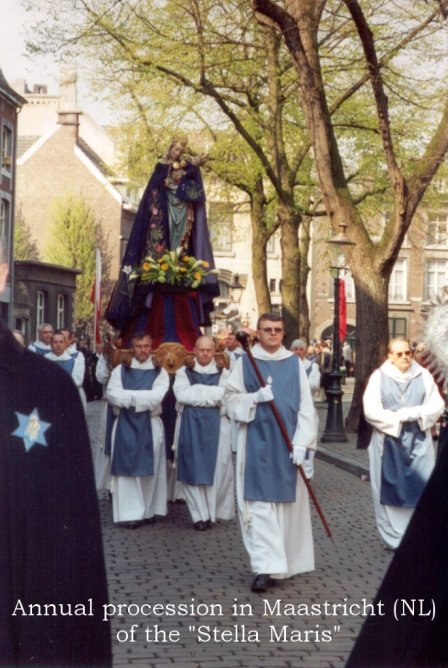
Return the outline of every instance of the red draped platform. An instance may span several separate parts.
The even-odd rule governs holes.
[[[201,334],[199,312],[199,299],[197,290],[182,291],[181,289],[170,286],[164,286],[153,293],[151,308],[147,308],[129,324],[121,334],[123,340],[126,346],[132,335],[138,332],[146,332],[152,337],[153,349],[158,348],[162,343],[171,342],[181,343],[187,351],[193,351],[196,340]]]

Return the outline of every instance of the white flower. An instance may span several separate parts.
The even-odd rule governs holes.
[[[133,268],[131,265],[125,265],[121,271],[127,275],[128,275],[132,272]]]

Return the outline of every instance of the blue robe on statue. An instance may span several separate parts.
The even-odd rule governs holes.
[[[122,270],[106,311],[106,319],[115,328],[121,331],[127,331],[130,322],[138,318],[138,326],[141,327],[142,319],[152,304],[152,285],[137,285],[132,289],[128,279],[130,269],[140,264],[143,258],[149,254],[157,259],[167,250],[175,250],[171,244],[169,224],[168,201],[168,188],[164,186],[171,166],[167,163],[160,162],[155,165],[155,170],[148,183],[140,203],[122,262]],[[209,262],[209,269],[214,269],[215,265],[208,232],[205,204],[205,197],[200,169],[187,162],[186,173],[179,182],[175,195],[178,200],[190,203],[193,207],[194,221],[188,243],[187,252],[197,258]],[[209,315],[213,308],[213,297],[219,295],[217,276],[212,274],[206,278],[206,282],[199,290],[199,320],[201,325],[211,325]]]
[[[177,473],[178,480],[190,485],[213,485],[217,458],[220,429],[220,407],[202,407],[186,405],[183,409],[178,442],[178,450]],[[199,384],[218,387],[222,371],[210,374],[204,374],[186,368],[186,373],[191,385]]]
[[[285,443],[279,427],[268,403],[259,403],[256,408],[256,419],[248,424],[247,430],[244,490],[244,499],[278,503],[285,502],[294,502],[296,498],[297,468],[292,462],[289,451]],[[277,407],[286,427],[290,439],[292,439],[296,430],[300,401],[300,384],[298,370],[298,361],[295,355],[279,361],[257,360],[257,365],[266,381],[270,377],[272,381],[272,389],[274,396],[281,396],[282,400]],[[244,382],[247,392],[255,392],[260,388],[260,384],[249,358],[246,354],[242,359]]]
[[[154,457],[151,418],[149,411],[136,412],[134,408],[121,409],[117,420],[113,448],[111,474],[115,476],[150,476],[154,474]],[[121,376],[123,389],[132,390],[151,390],[154,382],[161,369],[136,369],[122,365]]]

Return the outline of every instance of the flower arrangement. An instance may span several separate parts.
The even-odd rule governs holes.
[[[166,284],[174,286],[188,287],[192,289],[196,289],[204,283],[205,278],[209,275],[217,272],[217,270],[208,270],[209,264],[207,261],[199,260],[192,256],[187,254],[183,248],[179,248],[174,251],[167,251],[160,257],[156,259],[149,255],[144,258],[139,267],[133,268],[129,275],[129,280],[133,281],[138,279],[142,284]]]

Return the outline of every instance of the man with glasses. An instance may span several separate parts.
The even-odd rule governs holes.
[[[269,588],[272,579],[281,579],[314,569],[314,552],[308,492],[297,470],[297,464],[303,463],[307,448],[315,447],[317,426],[310,388],[302,362],[282,345],[285,332],[282,317],[272,313],[265,313],[258,319],[257,330],[258,343],[254,345],[251,352],[266,384],[262,388],[248,355],[241,356],[231,373],[226,385],[226,397],[229,402],[229,413],[238,425],[237,450],[237,501],[243,540],[250,557],[251,567],[255,575],[251,591],[264,592]],[[269,402],[274,401],[286,427],[293,449],[291,456]]]
[[[53,334],[53,328],[51,324],[47,323],[43,323],[38,329],[38,337],[33,343],[29,345],[29,350],[43,356],[51,352],[51,338]]]
[[[444,403],[430,372],[413,360],[409,340],[399,337],[391,340],[388,349],[388,359],[370,377],[363,399],[366,420],[374,427],[369,447],[370,476],[376,521],[380,535],[387,549],[395,550],[398,546],[434,467],[434,448],[431,433],[431,429],[443,411]]]

